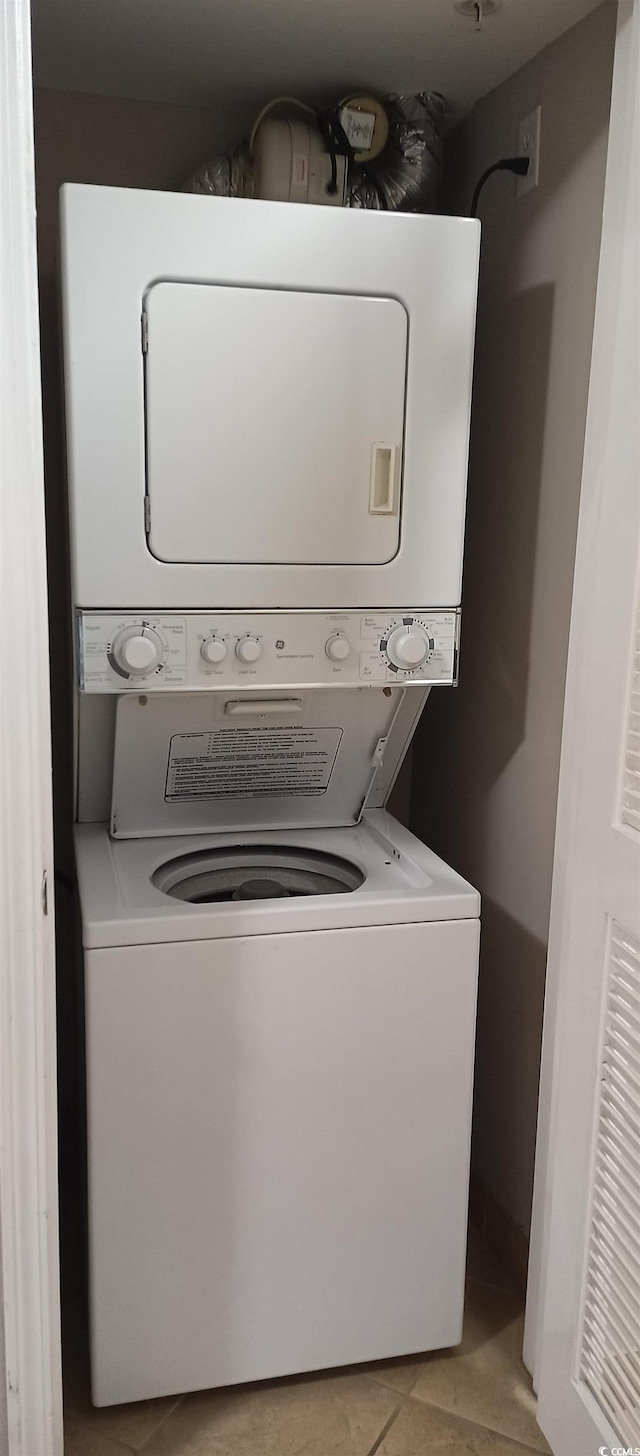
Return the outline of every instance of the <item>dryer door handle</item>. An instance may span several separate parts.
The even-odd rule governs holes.
[[[369,513],[375,515],[391,515],[397,513],[396,484],[398,451],[396,445],[378,443],[374,443],[371,452]]]

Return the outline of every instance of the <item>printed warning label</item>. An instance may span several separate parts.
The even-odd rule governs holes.
[[[323,794],[329,785],[342,735],[341,728],[234,728],[173,735],[170,742],[165,791],[166,802],[209,799]]]

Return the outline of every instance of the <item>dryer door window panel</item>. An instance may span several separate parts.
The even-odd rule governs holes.
[[[146,431],[149,551],[161,561],[179,563],[382,564],[391,560],[399,549],[408,320],[404,307],[395,299],[161,281],[146,295]]]

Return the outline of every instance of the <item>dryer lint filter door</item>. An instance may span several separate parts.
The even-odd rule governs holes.
[[[406,381],[407,314],[396,299],[161,281],[147,292],[146,431],[149,550],[163,562],[184,563],[381,564],[393,559],[400,544],[403,431]]]

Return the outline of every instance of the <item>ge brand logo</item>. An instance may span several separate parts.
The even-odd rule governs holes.
[[[281,650],[285,647],[285,643],[283,639],[277,639],[275,644],[276,649]]]

